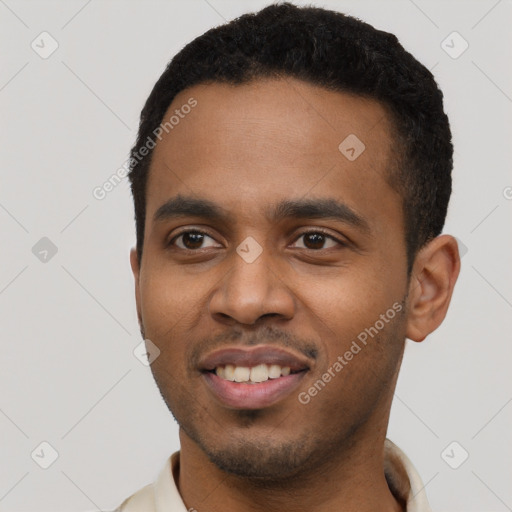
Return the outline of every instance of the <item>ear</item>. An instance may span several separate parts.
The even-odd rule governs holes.
[[[460,269],[460,258],[456,239],[449,235],[441,235],[432,240],[421,249],[415,259],[412,271],[409,287],[408,314],[406,337],[414,341],[421,342],[443,322],[450,303],[453,291]]]
[[[138,318],[139,326],[142,326],[141,306],[139,278],[140,278],[140,265],[138,259],[137,252],[136,248],[132,248],[130,252],[130,261],[132,272],[134,276],[135,284],[135,293],[137,313]]]

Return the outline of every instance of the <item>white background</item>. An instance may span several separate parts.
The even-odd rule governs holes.
[[[121,167],[135,138],[140,108],[170,58],[192,39],[215,25],[270,3],[266,1],[47,1],[0,0],[0,76],[1,140],[0,223],[2,246],[0,272],[0,511],[78,511],[116,508],[124,498],[154,480],[169,455],[178,448],[177,428],[148,370],[132,353],[140,342],[128,252],[135,242],[133,210],[127,177],[100,202],[91,193]],[[341,1],[315,3],[358,16],[378,28],[395,33],[405,47],[432,71],[443,90],[455,143],[454,191],[444,232],[456,235],[467,248],[450,310],[444,324],[421,344],[408,343],[387,435],[406,452],[422,476],[432,508],[437,511],[512,511],[512,382],[510,375],[512,313],[511,174],[512,88],[511,1]],[[60,454],[46,471],[34,462],[30,454],[45,440]],[[440,455],[455,440],[470,456],[458,469],[452,469]],[[46,30],[60,45],[51,56],[43,60],[30,46]],[[455,30],[470,44],[467,50],[454,60],[440,45]],[[42,237],[48,237],[59,250],[44,264],[31,251]],[[449,39],[456,50],[463,43]],[[461,457],[457,447],[451,458]]]

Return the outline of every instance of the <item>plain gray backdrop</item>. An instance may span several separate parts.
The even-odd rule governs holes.
[[[100,201],[92,194],[123,165],[136,135],[140,110],[150,91],[171,57],[193,38],[224,21],[267,5],[268,1],[193,0],[189,1],[40,1],[0,0],[0,76],[1,140],[0,223],[2,244],[0,274],[0,511],[75,511],[112,509],[133,492],[153,481],[169,455],[178,448],[177,426],[162,399],[148,368],[133,354],[140,341],[128,252],[135,242],[132,202],[127,177]],[[388,436],[406,452],[420,473],[434,511],[512,511],[512,403],[512,382],[510,378],[512,314],[511,173],[512,68],[511,1],[361,1],[325,0],[314,4],[351,14],[398,36],[402,44],[433,72],[444,93],[455,144],[454,191],[444,232],[455,235],[461,243],[462,269],[445,323],[422,343],[408,342],[392,410]]]

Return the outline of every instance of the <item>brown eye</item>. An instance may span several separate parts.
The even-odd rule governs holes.
[[[303,234],[304,239],[304,243],[306,247],[313,249],[319,249],[323,248],[326,238],[323,234],[315,233],[309,233],[304,235]]]
[[[195,250],[203,248],[203,243],[208,239],[214,241],[212,237],[203,232],[196,230],[188,230],[190,231],[185,231],[176,236],[170,241],[169,245],[174,245],[176,241],[181,241],[181,243],[176,243],[176,246],[182,249],[187,250]]]
[[[297,240],[303,239],[303,247],[298,247],[314,250],[318,250],[331,248],[337,246],[335,245],[342,246],[346,244],[327,234],[322,231],[310,231],[301,234]],[[330,246],[325,247],[326,242],[330,242]]]

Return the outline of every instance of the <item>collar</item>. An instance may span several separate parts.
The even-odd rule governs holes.
[[[390,440],[386,439],[384,445],[384,470],[386,479],[390,490],[397,500],[407,512],[432,512],[425,491],[425,487],[418,473],[410,460],[403,451]]]

